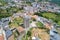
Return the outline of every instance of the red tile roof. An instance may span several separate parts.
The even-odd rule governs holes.
[[[0,40],[4,40],[4,36],[2,35],[0,35]]]

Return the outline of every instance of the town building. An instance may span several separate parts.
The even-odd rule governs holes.
[[[8,30],[5,31],[6,37],[5,35],[6,39],[7,40],[14,40],[15,39],[13,33],[12,35],[12,31],[8,29]]]
[[[0,24],[0,40],[6,40],[6,37],[5,32]]]
[[[14,35],[12,35],[7,39],[10,40],[15,40]]]
[[[30,26],[30,17],[28,15],[24,15],[23,20],[24,18],[23,24],[24,22],[24,27],[27,28]]]
[[[16,28],[20,35],[24,33],[25,31],[23,27],[20,26]]]

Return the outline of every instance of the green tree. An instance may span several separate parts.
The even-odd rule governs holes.
[[[57,15],[56,15],[52,13],[43,13],[43,15],[42,13],[43,17],[48,17],[46,18],[51,19],[55,20]]]
[[[58,21],[58,25],[60,25],[60,21]]]
[[[31,35],[31,31],[28,31],[27,34],[28,37],[32,36]]]
[[[36,25],[39,27],[43,27],[43,24],[41,22],[37,22]]]

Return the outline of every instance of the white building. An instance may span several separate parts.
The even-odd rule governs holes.
[[[32,40],[42,40],[37,37],[32,37]]]

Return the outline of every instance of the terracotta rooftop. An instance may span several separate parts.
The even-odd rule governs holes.
[[[0,40],[4,40],[4,36],[2,35],[0,35]]]
[[[24,28],[20,26],[21,27],[17,27],[17,29],[19,32],[23,32],[24,30]]]
[[[34,15],[30,17],[37,19],[35,18],[39,17],[36,15]]]
[[[14,40],[14,35],[12,35],[7,39],[10,40]]]

